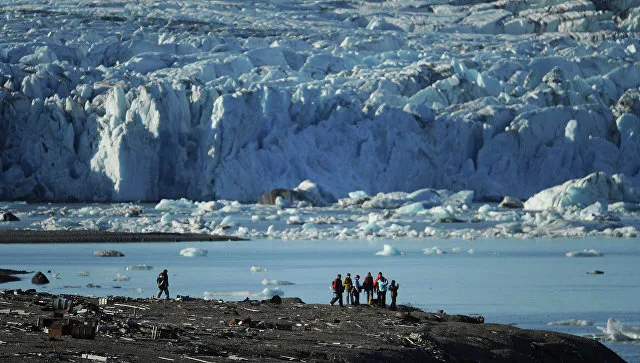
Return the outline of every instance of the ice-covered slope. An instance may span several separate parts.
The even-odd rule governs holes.
[[[357,189],[369,192],[412,191],[424,188],[471,189],[477,198],[510,195],[524,199],[541,190],[595,172],[623,175],[634,186],[640,185],[640,79],[640,0],[508,1],[249,1],[113,2],[18,0],[0,6],[0,199],[123,201],[186,197],[197,201],[219,198],[255,202],[261,194],[275,187],[293,188],[307,178],[338,199]]]

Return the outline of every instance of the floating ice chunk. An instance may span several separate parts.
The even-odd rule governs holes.
[[[289,281],[281,280],[270,280],[265,278],[265,279],[262,280],[262,284],[265,285],[295,285],[295,283]]]
[[[231,228],[236,226],[237,224],[234,217],[228,215],[223,218],[224,219],[220,222],[219,227],[222,228]]]
[[[423,253],[429,255],[435,254],[437,255],[446,254],[446,251],[444,251],[438,247],[436,246],[432,247],[423,249]]]
[[[469,254],[474,254],[475,252],[475,250],[474,249],[470,249],[466,252]]]
[[[89,272],[85,271],[80,271],[75,274],[79,277],[87,277],[91,274]]]
[[[640,196],[620,175],[609,176],[605,173],[601,172],[597,172],[589,175],[581,179],[576,179],[570,180],[560,185],[541,191],[530,198],[524,203],[525,209],[532,210],[544,210],[552,208],[562,208],[570,206],[576,206],[585,207],[600,201],[603,205],[608,205],[609,203],[622,201],[635,202],[640,201]]]
[[[584,220],[588,220],[589,221],[594,220],[605,215],[609,207],[600,202],[595,202],[595,203],[585,208],[580,211],[580,218]]]
[[[420,212],[425,210],[424,206],[422,202],[415,202],[417,203],[412,203],[401,207],[396,210],[396,213],[402,215],[415,215],[419,213]]]
[[[178,200],[162,199],[155,207],[156,210],[165,212],[178,213],[188,213],[193,211],[198,208],[195,203],[189,200],[183,198]]]
[[[117,273],[115,281],[128,281],[130,280],[129,276],[119,273]]]
[[[368,197],[368,195],[365,191],[359,190],[357,191],[349,192],[348,194],[349,198],[356,199],[363,199]]]
[[[207,256],[209,250],[200,248],[188,247],[189,248],[185,248],[180,251],[180,255],[186,257]]]
[[[454,253],[460,253],[462,252],[462,248],[456,247],[455,247],[451,249],[451,252]]]
[[[594,325],[594,322],[588,320],[566,319],[567,320],[563,320],[552,322],[550,322],[546,325],[553,326],[589,326]]]
[[[640,327],[632,326],[628,326],[624,325],[614,318],[609,318],[606,327],[596,327],[603,332],[605,336],[603,340],[610,341],[625,341],[640,340]]]
[[[604,255],[594,249],[586,249],[582,251],[577,251],[567,252],[566,255],[568,257],[599,257]]]
[[[267,272],[267,268],[264,268],[256,266],[251,266],[250,270],[252,273],[261,272]]]
[[[257,296],[262,296],[268,298],[270,298],[277,295],[278,296],[284,296],[284,291],[277,287],[273,289],[269,288],[264,288],[261,293],[256,295]]]
[[[97,250],[93,252],[94,256],[101,257],[123,257],[125,256],[122,252],[114,250]]]
[[[376,255],[383,256],[394,256],[403,255],[406,253],[402,251],[401,251],[394,247],[390,245],[384,243],[383,250],[376,252]]]
[[[133,265],[126,267],[126,270],[149,270],[153,269],[153,267],[149,265],[143,264],[135,264],[137,265]]]

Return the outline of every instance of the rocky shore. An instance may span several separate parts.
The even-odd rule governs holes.
[[[597,341],[575,336],[545,331],[524,330],[511,326],[484,323],[483,318],[425,312],[404,305],[396,312],[364,305],[355,307],[307,304],[296,298],[230,302],[182,297],[170,300],[136,299],[117,297],[102,298],[71,296],[60,297],[34,291],[0,290],[0,362],[181,362],[265,361],[348,362],[624,362],[621,358]],[[55,305],[58,309],[59,318],[53,318]]]
[[[199,233],[167,233],[155,232],[141,233],[119,232],[112,232],[93,230],[32,230],[0,229],[0,244],[7,243],[73,243],[96,242],[116,242],[120,243],[133,242],[176,242],[199,241],[238,241],[244,239],[233,236],[201,234]]]

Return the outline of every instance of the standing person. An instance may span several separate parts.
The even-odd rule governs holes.
[[[343,286],[342,281],[341,274],[338,274],[335,280],[333,281],[332,286],[333,293],[334,295],[329,304],[333,306],[334,303],[339,300],[339,306],[343,307]]]
[[[397,286],[395,280],[392,280],[390,285],[388,289],[391,293],[391,302],[390,309],[392,310],[396,310],[396,301],[399,287],[398,283]]]
[[[366,294],[367,303],[370,305],[372,304],[373,290],[373,278],[371,274],[371,272],[368,272],[364,279],[362,286]]]
[[[386,278],[382,276],[381,276],[378,282],[378,301],[379,307],[385,308],[386,304],[386,294],[388,286],[388,282]]]
[[[374,280],[373,285],[374,290],[377,296],[379,292],[378,286],[378,283],[380,279],[383,275],[382,276],[382,272],[379,272]]]
[[[352,294],[354,299],[354,305],[358,306],[360,303],[359,299],[361,290],[362,290],[362,287],[360,283],[360,276],[356,274],[354,282],[354,286],[352,290]]]
[[[165,269],[158,275],[157,280],[157,285],[159,290],[157,294],[157,296],[158,300],[161,296],[163,292],[165,293],[167,301],[169,298],[169,293],[168,288],[169,284],[168,277],[168,273],[167,269]]]
[[[346,277],[344,278],[343,285],[344,289],[347,293],[347,304],[349,304],[353,305],[352,296],[352,292],[353,284],[350,273],[347,273]]]

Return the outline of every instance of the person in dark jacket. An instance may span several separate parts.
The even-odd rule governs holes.
[[[368,304],[371,304],[371,302],[373,295],[373,278],[370,271],[365,277],[362,285],[362,289],[365,291],[366,295],[366,300]]]
[[[392,280],[391,284],[388,288],[388,289],[391,293],[391,300],[390,309],[392,310],[396,310],[396,302],[399,286],[399,284],[396,284],[395,280]]]
[[[159,290],[157,294],[157,296],[158,300],[161,296],[163,292],[165,293],[167,301],[169,298],[169,293],[168,288],[169,284],[168,277],[168,273],[167,269],[165,269],[158,275],[157,280],[157,285]]]
[[[339,304],[342,308],[343,304],[343,293],[344,289],[341,274],[338,274],[335,280],[333,281],[332,286],[333,293],[334,295],[329,304],[333,306],[336,301],[339,301]]]

